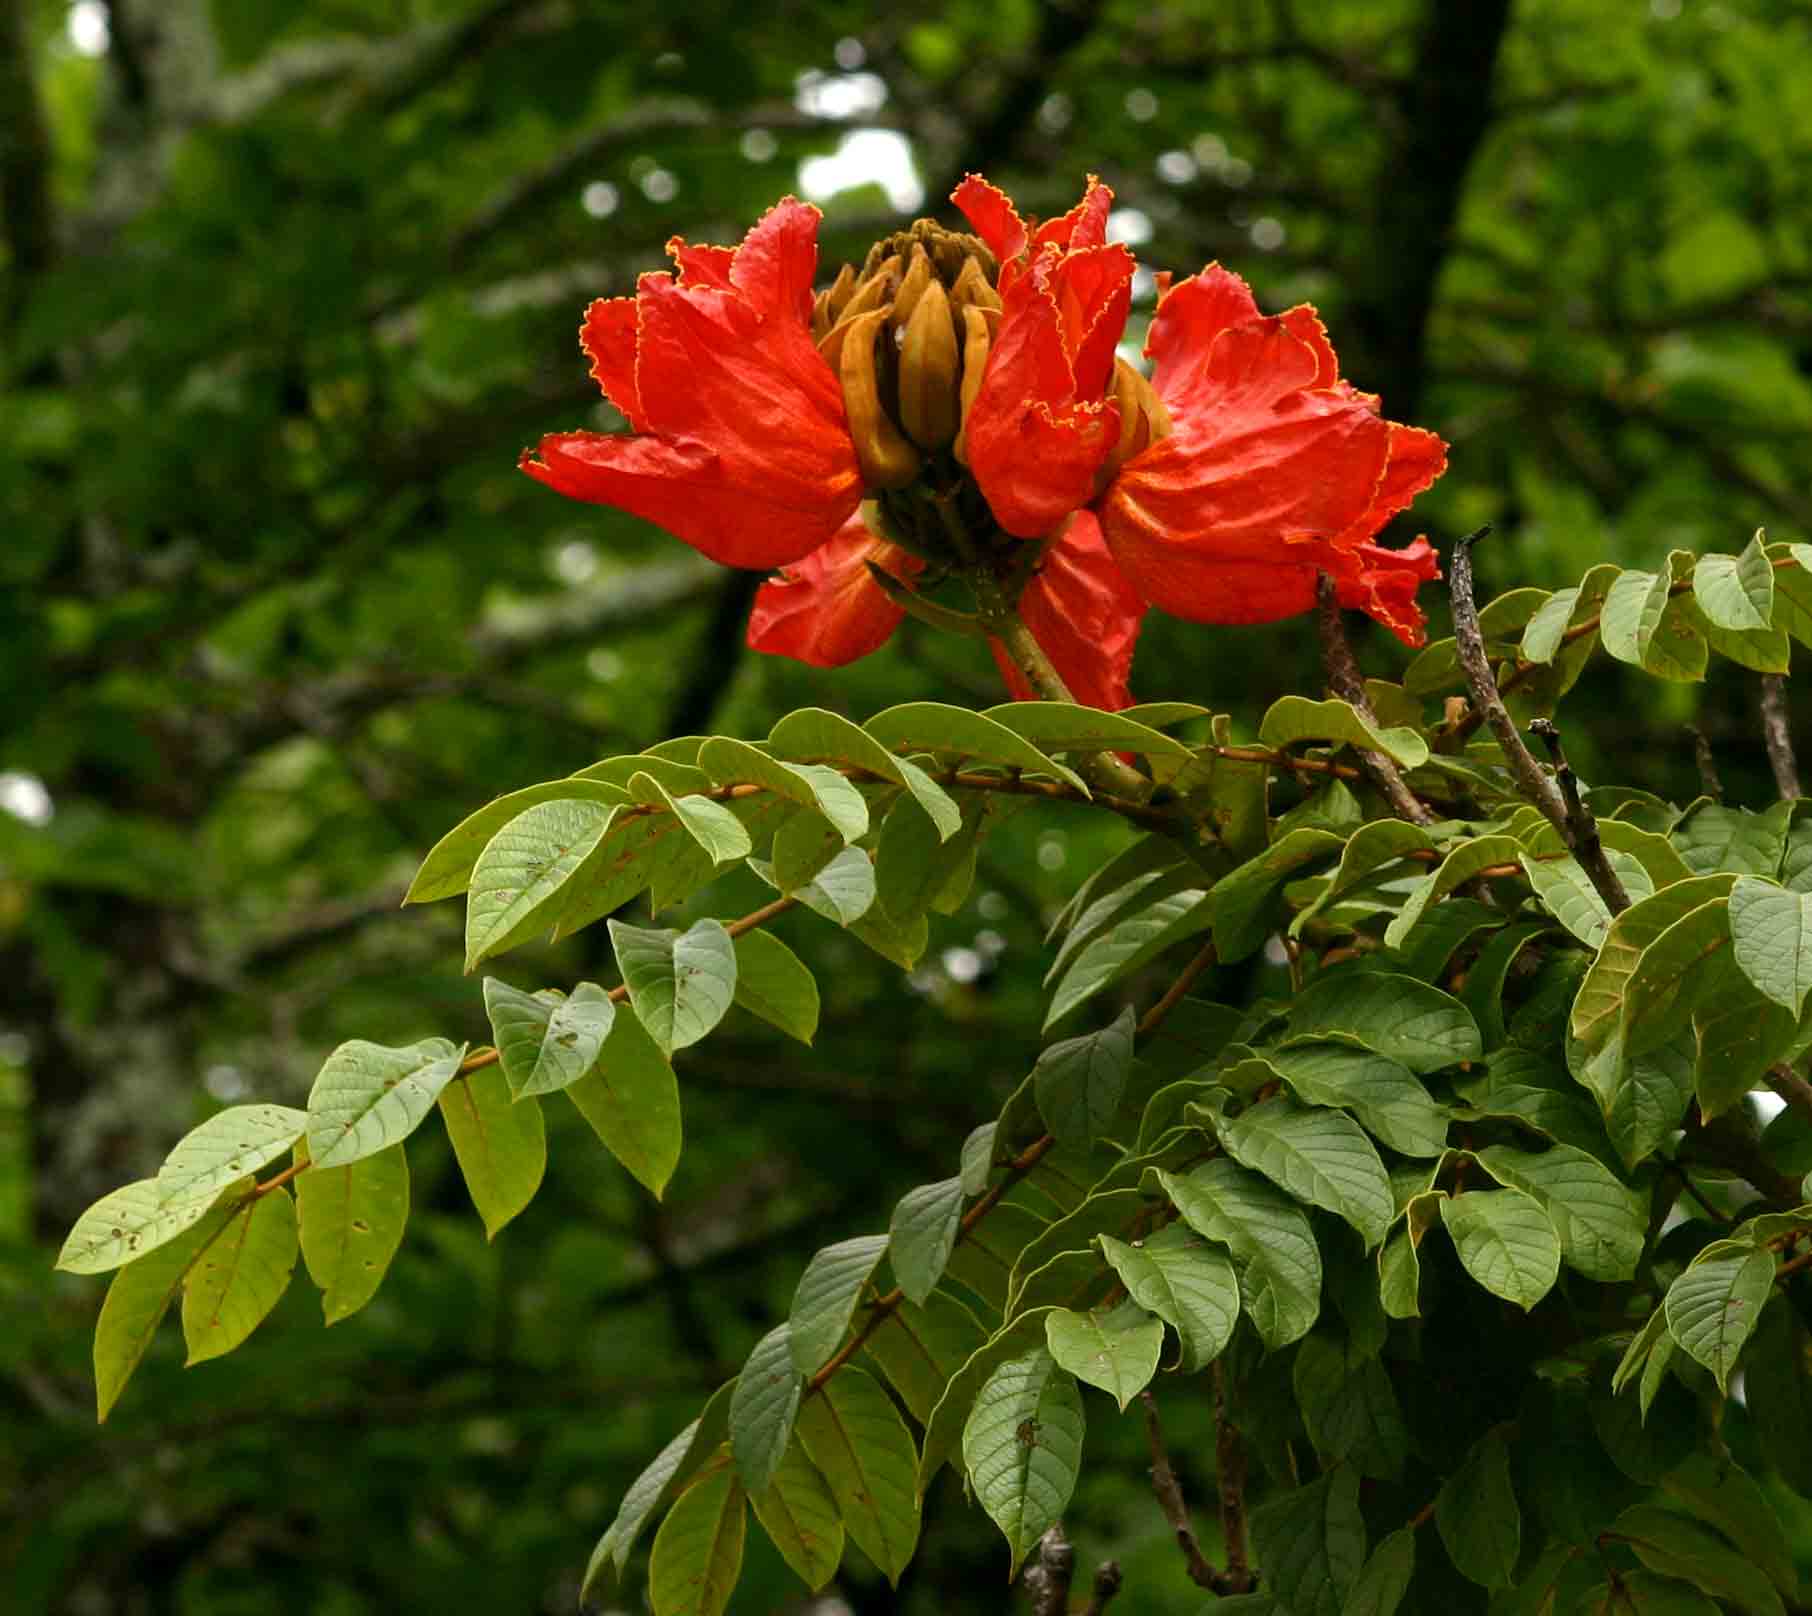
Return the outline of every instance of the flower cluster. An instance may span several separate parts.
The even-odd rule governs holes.
[[[1123,707],[1135,639],[1147,606],[1203,623],[1257,623],[1308,610],[1322,571],[1334,578],[1342,604],[1367,612],[1412,646],[1423,639],[1416,587],[1439,572],[1427,540],[1390,551],[1373,538],[1444,470],[1446,446],[1432,433],[1383,419],[1378,400],[1343,381],[1323,325],[1308,305],[1264,317],[1243,280],[1217,265],[1162,289],[1147,341],[1150,379],[1117,354],[1132,301],[1133,256],[1105,238],[1111,191],[1092,180],[1077,207],[1049,222],[1024,221],[1001,191],[972,175],[952,194],[973,235],[923,220],[884,241],[815,297],[818,210],[789,198],[774,206],[735,249],[669,243],[678,272],[642,275],[635,297],[594,301],[580,332],[595,378],[632,427],[630,434],[551,433],[522,462],[524,470],[568,496],[618,507],[660,525],[720,563],[779,572],[759,590],[748,637],[755,648],[833,667],[875,650],[895,629],[917,589],[953,570],[999,578],[1015,591],[1022,620],[1080,701]],[[995,646],[1004,673],[1022,695],[1023,677]]]

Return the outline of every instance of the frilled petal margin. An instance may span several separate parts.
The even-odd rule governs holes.
[[[829,542],[760,585],[748,625],[748,645],[757,651],[786,656],[819,667],[839,667],[880,649],[905,615],[873,579],[867,564],[871,562],[902,582],[920,573],[924,563],[908,551],[875,536],[858,516],[847,523]]]
[[[981,386],[964,428],[969,468],[999,524],[1007,532],[1021,538],[1042,537],[1091,497],[1096,470],[1120,432],[1117,405],[1097,399],[1081,400],[1058,301],[1057,252],[1052,249],[1006,290],[999,332],[990,351]]]
[[[1080,510],[1043,556],[1041,566],[1020,597],[1019,608],[1023,621],[1080,703],[1116,711],[1130,704],[1128,681],[1144,607],[1109,555],[1094,515]],[[997,642],[991,642],[995,660],[1016,700],[1033,699],[1034,693]]]
[[[764,569],[796,561],[830,539],[853,515],[862,496],[862,482],[837,380],[811,342],[808,299],[816,262],[817,210],[788,198],[769,211],[735,250],[669,244],[681,276],[644,275],[634,299],[604,300],[589,309],[581,336],[596,378],[636,429],[626,436],[579,432],[549,435],[521,463],[523,470],[569,497],[614,506],[659,525],[721,564]]]

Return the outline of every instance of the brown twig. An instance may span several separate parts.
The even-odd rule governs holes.
[[[1778,674],[1764,674],[1761,683],[1760,711],[1765,746],[1780,797],[1784,800],[1796,800],[1802,795],[1795,752],[1792,743],[1784,677]]]
[[[1769,1068],[1765,1075],[1768,1085],[1788,1106],[1800,1112],[1803,1117],[1812,1120],[1812,1083],[1784,1063],[1777,1063]]]
[[[1136,1037],[1145,1038],[1156,1030],[1175,1008],[1202,973],[1215,962],[1217,956],[1214,943],[1210,940],[1201,947],[1185,966],[1164,994],[1139,1021],[1136,1030]]]
[[[1040,1537],[1035,1561],[1025,1572],[1024,1583],[1032,1595],[1032,1616],[1065,1616],[1075,1565],[1075,1552],[1059,1519]]]
[[[1330,688],[1375,727],[1376,718],[1343,623],[1335,580],[1324,572],[1317,576],[1317,621],[1323,658]],[[1373,749],[1355,748],[1362,769],[1398,817],[1419,825],[1435,824],[1435,815],[1411,792],[1392,758]]]
[[[1211,1564],[1201,1550],[1180,1485],[1170,1461],[1153,1396],[1147,1388],[1140,1393],[1151,1460],[1150,1472],[1154,1494],[1185,1558],[1188,1574],[1197,1585],[1221,1593],[1230,1592],[1225,1576]]]
[[[1227,1562],[1225,1592],[1242,1593],[1250,1590],[1254,1581],[1248,1560],[1245,1495],[1246,1459],[1244,1447],[1227,1405],[1226,1379],[1223,1362],[1217,1359],[1212,1368],[1215,1391],[1217,1478],[1220,1516]]]
[[[1721,804],[1724,796],[1724,788],[1717,769],[1715,756],[1708,738],[1698,726],[1688,725],[1683,728],[1693,744],[1695,762],[1700,779],[1702,794]]]
[[[1578,828],[1559,789],[1531,755],[1509,715],[1493,675],[1480,627],[1472,579],[1471,548],[1491,530],[1486,526],[1456,541],[1451,555],[1450,584],[1457,657],[1468,684],[1474,711],[1481,713],[1500,746],[1521,793],[1542,812],[1558,830],[1613,913],[1628,907],[1628,897],[1601,852],[1595,864],[1588,864],[1581,848]]]
[[[1528,727],[1544,741],[1551,756],[1567,819],[1567,839],[1575,856],[1614,916],[1628,907],[1630,900],[1619,878],[1611,867],[1601,842],[1595,817],[1579,791],[1577,776],[1566,759],[1557,726],[1549,719],[1535,719]]]
[[[1081,1616],[1103,1616],[1107,1606],[1122,1589],[1122,1574],[1118,1561],[1108,1561],[1096,1569],[1092,1582],[1090,1599]]]

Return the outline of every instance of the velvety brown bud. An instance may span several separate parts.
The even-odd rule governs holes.
[[[940,281],[930,278],[918,298],[905,329],[900,355],[898,392],[900,420],[909,438],[928,451],[942,448],[952,441],[960,421],[959,358],[955,327],[947,295]]]
[[[887,310],[873,310],[846,321],[847,332],[839,354],[838,371],[848,424],[864,482],[871,487],[889,489],[904,487],[916,477],[923,459],[888,416],[880,397],[875,348],[877,336],[891,341]]]
[[[960,426],[952,449],[958,462],[966,464],[965,429],[976,397],[980,389],[994,330],[982,309],[971,305],[960,310],[963,322],[962,371],[960,390]]]

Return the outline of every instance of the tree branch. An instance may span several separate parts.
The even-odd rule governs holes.
[[[1226,1380],[1223,1363],[1218,1359],[1213,1366],[1217,1436],[1217,1481],[1221,1523],[1226,1552],[1228,1592],[1239,1593],[1250,1591],[1254,1579],[1249,1564],[1247,1545],[1245,1492],[1246,1466],[1244,1447],[1227,1405]]]
[[[1026,1571],[1023,1580],[1032,1597],[1033,1616],[1065,1616],[1075,1568],[1075,1552],[1064,1531],[1062,1521],[1057,1521],[1041,1536],[1035,1561]]]
[[[1762,676],[1760,706],[1764,743],[1780,797],[1784,800],[1795,800],[1802,796],[1795,752],[1792,743],[1784,677],[1778,674],[1767,674]]]
[[[1154,1494],[1184,1556],[1188,1575],[1199,1586],[1220,1593],[1231,1592],[1226,1576],[1211,1564],[1201,1550],[1180,1485],[1170,1461],[1154,1398],[1147,1388],[1140,1393],[1151,1460],[1150,1474]]]
[[[1103,1616],[1107,1606],[1122,1589],[1122,1574],[1118,1562],[1109,1560],[1096,1569],[1092,1582],[1090,1599],[1081,1616]]]
[[[1490,531],[1487,526],[1456,541],[1451,555],[1450,582],[1457,656],[1466,678],[1475,712],[1480,712],[1499,743],[1519,789],[1556,827],[1613,914],[1630,905],[1621,883],[1605,859],[1593,824],[1588,838],[1582,835],[1586,822],[1575,818],[1562,794],[1529,752],[1509,715],[1495,681],[1481,631],[1473,589],[1471,546]],[[1573,799],[1585,814],[1575,787]]]
[[[1550,751],[1565,808],[1569,840],[1575,855],[1614,915],[1630,905],[1628,896],[1604,852],[1594,815],[1580,794],[1577,777],[1565,758],[1557,726],[1550,720],[1538,719],[1531,722],[1530,729],[1540,736]]]

